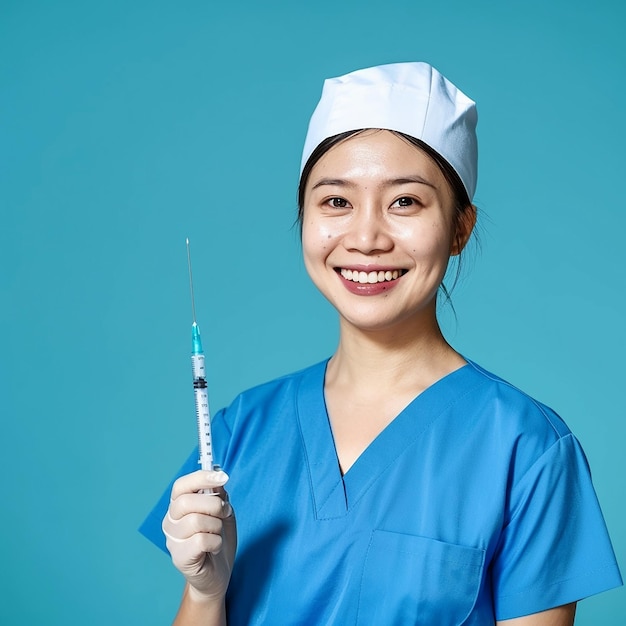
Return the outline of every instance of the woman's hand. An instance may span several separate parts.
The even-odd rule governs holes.
[[[162,527],[173,562],[185,577],[188,583],[188,593],[196,601],[209,604],[223,601],[229,582],[236,549],[236,525],[233,511],[223,487],[229,478],[223,471],[199,471],[180,477],[173,485],[169,509],[163,521]],[[211,489],[216,493],[202,493]]]

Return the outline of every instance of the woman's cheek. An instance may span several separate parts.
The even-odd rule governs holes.
[[[314,257],[325,254],[330,248],[339,235],[333,228],[326,225],[322,225],[317,223],[304,224],[302,241],[305,257],[308,256]]]

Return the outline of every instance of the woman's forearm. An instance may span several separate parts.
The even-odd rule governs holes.
[[[194,596],[193,592],[188,585],[186,585],[179,610],[172,626],[194,626],[201,624],[208,626],[227,626],[225,607],[224,599],[210,602]]]

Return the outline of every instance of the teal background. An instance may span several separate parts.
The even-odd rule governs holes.
[[[0,3],[0,389],[2,434],[0,438],[0,623],[26,625],[167,624],[175,612],[183,582],[166,559],[136,532],[137,527],[196,440],[189,360],[190,313],[184,240],[191,237],[198,317],[203,331],[213,409],[229,403],[237,391],[329,356],[337,339],[335,315],[308,281],[300,259],[297,233],[293,226],[300,148],[323,78],[373,64],[405,60],[428,60],[479,103],[481,251],[468,256],[463,281],[454,294],[457,321],[447,309],[443,315],[447,335],[459,350],[559,410],[584,445],[619,561],[626,568],[626,407],[623,358],[625,347],[624,228],[626,16],[623,3],[607,1],[443,2],[401,1],[233,2],[144,0],[95,2],[4,0]],[[577,625],[625,625],[626,592],[620,588],[581,603]]]

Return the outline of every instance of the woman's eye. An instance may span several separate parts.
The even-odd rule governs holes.
[[[348,201],[343,198],[337,197],[333,197],[335,198],[332,198],[328,201],[331,207],[336,208],[346,208],[348,205]]]
[[[404,196],[399,198],[394,201],[390,208],[393,210],[398,210],[411,209],[411,211],[417,211],[423,206],[421,201],[414,197]]]
[[[408,197],[400,197],[396,202],[399,206],[404,207],[413,205],[415,202],[412,198]]]

